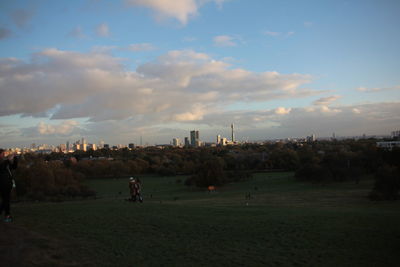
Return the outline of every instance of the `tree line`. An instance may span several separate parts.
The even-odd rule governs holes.
[[[236,182],[251,179],[252,173],[259,171],[294,171],[296,180],[318,183],[324,183],[350,181],[357,183],[362,179],[375,179],[375,185],[371,191],[370,198],[375,200],[384,199],[397,199],[400,187],[400,149],[394,149],[389,151],[376,148],[376,139],[364,139],[363,140],[321,141],[310,143],[288,143],[246,144],[238,146],[191,148],[181,148],[169,147],[162,149],[152,147],[132,150],[126,149],[115,150],[103,149],[92,151],[77,151],[71,154],[55,153],[45,155],[25,154],[20,166],[16,173],[17,180],[19,184],[19,194],[36,198],[46,196],[89,196],[94,195],[93,191],[83,185],[82,180],[96,178],[110,178],[146,174],[153,174],[165,176],[171,175],[187,175],[184,185],[204,187],[211,185],[221,186],[227,183]]]

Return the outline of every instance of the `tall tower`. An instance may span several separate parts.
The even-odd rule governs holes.
[[[231,134],[232,142],[235,142],[234,129],[234,125],[232,122],[231,127]]]
[[[194,131],[190,131],[190,138],[191,146],[196,147],[197,145],[198,140],[199,142],[199,131],[198,131],[192,130]]]

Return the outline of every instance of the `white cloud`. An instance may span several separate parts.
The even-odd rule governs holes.
[[[101,37],[108,37],[110,35],[110,31],[108,25],[105,23],[103,23],[99,25],[96,28],[96,34]]]
[[[215,127],[219,127],[224,124],[228,129],[229,123],[233,122],[240,127],[241,131],[237,133],[237,136],[249,136],[254,140],[273,138],[298,137],[304,137],[312,133],[322,136],[330,137],[333,131],[338,135],[345,136],[368,134],[389,134],[400,121],[400,102],[385,102],[381,103],[356,105],[349,105],[337,107],[330,107],[327,113],[327,107],[317,107],[291,108],[283,117],[277,109],[263,110],[239,111],[225,111],[206,114],[200,122]],[[282,111],[288,111],[282,107]]]
[[[39,134],[44,135],[51,135],[55,134],[66,135],[70,134],[79,124],[78,122],[72,120],[68,120],[58,125],[47,124],[43,122],[40,122],[37,127],[37,130]]]
[[[86,36],[83,31],[81,27],[79,26],[78,26],[74,28],[68,33],[69,38],[70,37],[77,38],[77,39],[81,39],[86,38]]]
[[[274,37],[278,37],[280,36],[285,37],[289,37],[295,34],[295,32],[293,31],[285,32],[287,33],[283,32],[268,31],[264,31],[263,34],[269,36]]]
[[[281,33],[280,32],[266,31],[265,30],[264,34],[270,36],[279,36]]]
[[[156,47],[149,43],[140,43],[136,44],[132,44],[126,49],[137,52],[140,51],[148,51],[155,50],[156,48]]]
[[[356,89],[361,92],[371,93],[385,91],[396,90],[400,90],[400,85],[396,85],[398,86],[386,87],[380,87],[372,88],[360,87]]]
[[[118,48],[117,46],[94,46],[93,48],[92,46],[91,52],[96,54],[107,53],[108,53]]]
[[[136,6],[144,7],[153,10],[157,19],[172,18],[176,19],[183,24],[187,24],[189,19],[198,15],[198,10],[200,6],[208,2],[215,2],[220,8],[224,0],[125,0],[129,5]]]
[[[302,24],[306,27],[312,27],[313,26],[313,22],[307,21]]]
[[[332,95],[334,96],[325,97],[318,99],[313,102],[314,105],[321,106],[327,106],[331,104],[333,102],[341,98],[341,96],[337,95]]]
[[[304,137],[313,133],[318,137],[331,136],[333,131],[338,136],[385,134],[389,134],[400,121],[400,102],[385,102],[380,103],[357,105],[349,105],[330,108],[341,112],[325,113],[322,108],[315,106],[299,108],[292,107],[290,112],[284,115],[275,113],[277,109],[259,110],[221,110],[215,109],[209,110],[202,107],[187,109],[187,114],[177,113],[175,117],[183,120],[177,121],[167,120],[154,123],[153,115],[137,116],[120,120],[113,120],[90,122],[84,124],[76,125],[69,135],[57,133],[53,130],[46,130],[46,122],[43,131],[54,134],[41,135],[38,131],[38,127],[23,129],[23,140],[16,139],[20,133],[10,126],[5,132],[2,124],[0,127],[0,133],[8,133],[7,137],[0,134],[0,142],[10,140],[19,145],[26,140],[32,140],[26,144],[42,141],[49,143],[52,139],[56,143],[63,143],[68,140],[85,136],[89,142],[96,142],[100,139],[112,144],[138,143],[142,135],[144,143],[169,143],[172,137],[184,137],[189,135],[189,130],[195,128],[200,130],[200,136],[202,141],[214,141],[217,133],[226,136],[230,136],[230,123],[235,123],[237,139],[263,140],[273,138],[298,137]],[[314,112],[309,112],[311,107]]]
[[[197,40],[197,38],[195,37],[187,36],[189,37],[184,37],[182,40],[185,42],[193,42]]]
[[[275,109],[275,114],[281,115],[285,115],[290,113],[291,109],[292,108],[289,108],[279,107]]]
[[[236,46],[235,38],[231,36],[227,35],[218,35],[220,36],[216,36],[213,38],[214,44],[215,46],[224,47]]]
[[[265,72],[257,73],[233,67],[225,61],[213,59],[209,55],[189,50],[181,50],[171,51],[150,62],[139,65],[136,71],[128,71],[124,65],[125,59],[117,58],[109,54],[95,51],[84,53],[54,49],[47,49],[33,55],[31,63],[13,59],[0,59],[0,116],[19,114],[27,116],[44,116],[50,112],[52,119],[65,119],[88,118],[93,121],[134,119],[137,124],[182,121],[198,121],[208,114],[236,102],[248,102],[267,101],[276,99],[309,96],[317,92],[299,88],[312,80],[312,76],[299,74],[281,74],[277,72]]]
[[[174,120],[179,121],[197,121],[203,119],[203,117],[206,112],[205,108],[202,105],[198,104],[200,105],[195,105],[192,111],[182,113],[174,115]]]
[[[198,5],[195,0],[173,0],[169,1],[167,0],[129,0],[128,3],[135,6],[140,6],[152,9],[155,13],[158,19],[166,18],[171,17],[176,19],[182,23],[182,24],[186,24],[189,18],[197,15]]]

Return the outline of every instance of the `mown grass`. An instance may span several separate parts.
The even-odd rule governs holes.
[[[141,177],[145,199],[143,204],[124,201],[128,196],[128,181],[124,179],[98,180],[87,181],[89,185],[98,191],[98,199],[57,203],[21,203],[13,207],[17,224],[57,239],[66,240],[77,259],[82,259],[82,265],[105,266],[398,266],[398,250],[400,246],[400,204],[396,202],[371,202],[366,197],[372,185],[371,181],[362,181],[358,184],[350,183],[320,185],[295,182],[292,173],[257,174],[250,181],[228,185],[214,193],[208,193],[202,190],[185,187],[182,183],[185,177]],[[244,198],[250,192],[251,199]]]

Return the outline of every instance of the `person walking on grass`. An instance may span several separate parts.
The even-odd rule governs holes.
[[[17,168],[18,162],[17,158],[13,154],[7,155],[5,149],[0,149],[0,195],[1,199],[0,208],[0,214],[3,214],[3,210],[5,214],[4,222],[12,222],[12,218],[10,212],[10,199],[12,188],[16,186],[12,176],[11,170]]]
[[[129,186],[131,198],[130,200],[134,202],[136,202],[136,200],[139,200],[141,202],[143,202],[143,199],[141,195],[141,183],[139,179],[135,179],[132,177],[131,177],[129,182]]]
[[[141,202],[143,202],[143,198],[141,194],[142,185],[140,179],[138,178],[137,177],[135,186],[136,190],[136,194],[138,198],[139,202],[143,203]]]
[[[136,190],[135,186],[136,188],[136,180],[132,177],[130,177],[129,184],[130,195],[131,197],[130,201],[136,201],[136,194],[137,194]]]

